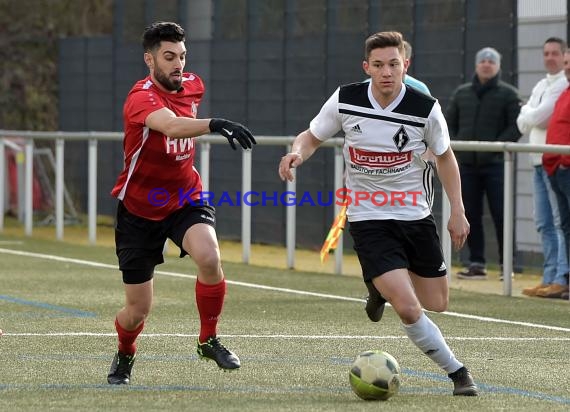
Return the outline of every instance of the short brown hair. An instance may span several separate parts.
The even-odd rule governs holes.
[[[401,55],[405,55],[404,42],[402,34],[400,32],[392,31],[387,31],[385,32],[380,32],[373,34],[366,39],[365,44],[365,60],[368,60],[371,51],[377,48],[381,48],[396,47]]]
[[[545,46],[548,43],[555,43],[559,44],[560,48],[562,53],[565,53],[567,49],[567,43],[562,39],[558,37],[549,37],[544,43]]]

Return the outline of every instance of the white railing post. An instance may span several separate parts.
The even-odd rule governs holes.
[[[504,201],[503,224],[503,266],[502,270],[503,282],[503,294],[507,296],[512,296],[512,280],[511,276],[513,272],[513,225],[514,205],[513,201],[514,189],[514,153],[509,151],[505,151],[504,156]]]
[[[335,216],[337,216],[342,206],[337,204],[336,200],[336,191],[343,188],[344,169],[343,146],[335,146],[334,151],[334,188],[335,192],[333,193],[334,211]],[[342,274],[343,264],[343,243],[344,231],[342,231],[339,238],[337,247],[334,253],[335,255],[335,274]],[[348,225],[348,222],[345,223],[345,229]]]
[[[296,204],[292,205],[286,205],[286,238],[287,260],[287,268],[292,270],[295,266],[296,231]],[[296,179],[291,182],[287,180],[286,191],[292,193],[296,193]],[[292,148],[292,145],[288,145],[287,149],[287,153],[291,152]],[[296,177],[296,169],[291,169],[294,177]]]
[[[56,237],[59,240],[63,240],[64,235],[63,231],[64,227],[64,139],[56,139],[55,146],[55,159],[56,163],[55,178],[55,215]]]
[[[5,194],[8,187],[6,180],[6,174],[5,150],[4,139],[0,137],[0,233],[3,232],[4,228],[5,203],[6,199]]]
[[[243,263],[250,263],[251,253],[251,225],[252,227],[251,218],[252,211],[250,205],[246,205],[243,201],[241,210],[242,220],[241,232],[242,244],[242,259]],[[251,192],[252,185],[251,183],[252,175],[251,171],[252,163],[252,150],[242,150],[242,199],[247,199],[246,195]],[[248,199],[252,199],[250,195]]]
[[[98,140],[92,137],[88,142],[88,235],[90,244],[95,244],[97,236],[97,152]]]
[[[16,166],[16,184],[18,189],[17,192],[17,217],[19,222],[25,222],[25,196],[26,198],[25,183],[26,162],[25,159],[25,147],[23,148],[18,147],[15,152]]]
[[[450,234],[447,228],[451,213],[451,209],[449,199],[445,191],[442,186],[442,206],[441,229],[441,243],[444,260],[447,267],[448,282],[451,282],[452,276],[452,246]]]
[[[200,145],[200,174],[202,181],[203,192],[209,192],[210,165],[210,152],[211,144],[207,142],[201,142]]]
[[[33,148],[34,144],[34,140],[31,138],[26,140],[25,147],[25,162],[24,185],[24,191],[25,195],[24,206],[25,235],[31,236],[33,231],[33,174],[34,152]]]

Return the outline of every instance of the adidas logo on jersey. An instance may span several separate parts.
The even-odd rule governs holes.
[[[357,133],[361,134],[362,132],[361,128],[360,128],[359,124],[357,124],[351,128],[351,131]]]
[[[442,261],[441,267],[440,265],[439,271],[443,271],[447,269],[447,268],[444,261],[443,263]]]

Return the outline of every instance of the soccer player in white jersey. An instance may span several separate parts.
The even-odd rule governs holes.
[[[438,312],[446,311],[448,304],[448,284],[445,265],[436,226],[431,212],[433,168],[420,156],[429,148],[435,155],[440,179],[451,203],[451,216],[447,225],[454,247],[461,248],[469,232],[469,225],[465,216],[458,168],[441,108],[437,100],[403,84],[403,77],[409,64],[405,54],[402,35],[397,32],[379,32],[366,39],[363,69],[372,81],[340,86],[324,104],[319,113],[311,122],[309,128],[296,137],[291,152],[282,157],[278,173],[283,180],[294,180],[292,170],[308,159],[323,142],[341,131],[345,134],[344,154],[346,169],[346,193],[342,202],[349,203],[347,214],[355,247],[369,293],[366,310],[371,321],[380,321],[387,300],[392,306],[402,321],[402,328],[413,343],[444,370],[454,383],[453,395],[477,396],[478,390],[469,371],[455,356],[445,341],[437,325],[428,318],[421,308]]]

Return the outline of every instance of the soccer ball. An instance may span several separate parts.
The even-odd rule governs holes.
[[[349,375],[349,379],[352,389],[357,396],[365,400],[387,400],[398,392],[400,387],[400,368],[398,363],[394,357],[386,352],[378,350],[370,350],[360,354],[352,364]]]

